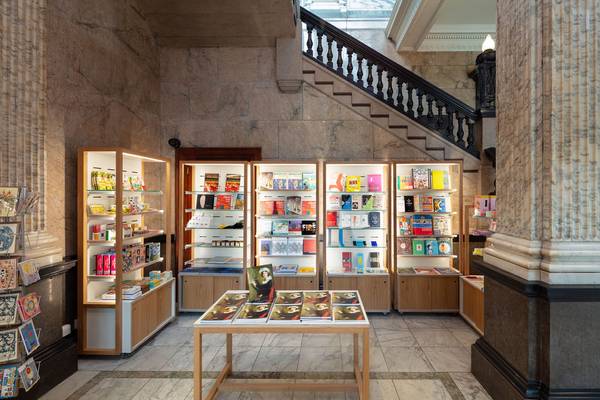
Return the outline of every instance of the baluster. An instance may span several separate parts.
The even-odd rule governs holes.
[[[353,64],[352,60],[353,52],[350,48],[347,48],[347,78],[352,81],[354,81],[353,70]]]
[[[435,99],[437,100],[435,100],[438,112],[436,124],[437,129],[439,130],[442,128],[443,124],[443,117],[442,112],[445,105],[442,101]]]
[[[393,90],[393,75],[388,72],[387,75],[387,93],[386,91],[387,96],[386,101],[393,106],[394,105]]]
[[[446,113],[447,123],[445,137],[450,141],[455,144],[454,129],[454,111],[451,107],[447,106],[446,107]]]
[[[333,67],[333,53],[332,49],[333,37],[329,35],[327,37],[327,48],[328,46],[327,55],[327,66],[329,67]]]
[[[407,96],[408,94],[407,101],[407,112],[408,116],[413,117],[414,117],[414,113],[413,106],[414,106],[413,99],[413,92],[414,88],[409,84],[407,82]]]
[[[468,127],[467,134],[467,145],[466,150],[472,154],[478,155],[474,145],[475,141],[475,137],[474,128],[475,121],[470,118],[466,118],[467,129]]]
[[[359,54],[357,54],[357,82],[362,88],[363,84],[363,79],[362,81],[363,73],[363,69],[362,64],[363,56]]]
[[[428,105],[428,109],[427,118],[430,120],[434,118],[433,109],[433,97],[427,94],[426,99]]]
[[[418,106],[417,109],[417,117],[419,117],[419,118],[423,116],[424,107],[423,106],[423,92],[419,89],[417,89]]]
[[[337,72],[342,73],[343,73],[343,58],[342,53],[343,47],[343,43],[336,41],[337,51],[338,52],[337,59]]]
[[[317,58],[319,61],[323,61],[323,53],[322,38],[324,33],[322,29],[317,28],[316,30],[317,38]]]
[[[313,25],[308,23],[306,23],[307,35],[307,43],[306,41],[307,48],[306,53],[310,56],[314,55],[313,54],[313,43],[312,39]]]
[[[383,71],[384,71],[382,67],[378,65],[376,70],[377,72],[377,86],[376,84],[377,90],[377,94],[376,92],[377,97],[383,98],[383,82],[382,77]]]
[[[457,142],[456,144],[461,147],[465,147],[465,142],[463,138],[464,134],[463,125],[463,121],[466,117],[461,113],[457,111],[456,113],[457,123],[458,123],[457,130]]]
[[[367,76],[367,90],[373,92],[373,85],[372,87],[373,79],[372,71],[373,63],[369,60],[367,60],[368,75]]]
[[[399,79],[401,78],[397,77],[397,86],[398,90],[397,97],[397,106],[400,110],[400,111],[404,113],[405,111],[403,93],[403,85],[404,83]]]

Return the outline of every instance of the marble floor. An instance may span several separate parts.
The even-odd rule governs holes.
[[[482,400],[490,398],[470,372],[470,346],[479,336],[457,316],[402,315],[392,312],[389,316],[371,315],[371,400],[452,399]],[[130,358],[122,359],[83,358],[79,360],[79,371],[42,398],[48,400],[100,399],[104,400],[153,399],[183,400],[192,398],[192,324],[198,318],[198,314],[184,314],[179,317]],[[234,335],[234,378],[242,380],[275,376],[293,381],[331,379],[341,382],[352,379],[352,339],[350,335]],[[225,362],[224,335],[204,335],[203,358],[205,391]],[[231,400],[310,399],[344,400],[358,398],[354,393],[228,393],[220,395],[219,399]]]

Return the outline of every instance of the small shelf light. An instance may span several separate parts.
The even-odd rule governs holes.
[[[489,33],[482,44],[482,51],[484,52],[488,50],[492,50],[495,51],[495,42]]]

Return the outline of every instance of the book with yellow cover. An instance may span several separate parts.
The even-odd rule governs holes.
[[[346,179],[346,191],[349,192],[359,192],[361,189],[361,177],[359,176],[347,176]]]
[[[447,186],[448,182],[448,175],[447,171],[441,170],[432,170],[431,175],[432,182],[431,183],[431,188],[437,190],[449,189],[448,188]]]

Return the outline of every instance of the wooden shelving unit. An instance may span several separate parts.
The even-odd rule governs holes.
[[[319,289],[320,258],[319,247],[320,199],[319,201],[320,169],[317,162],[301,162],[285,161],[269,162],[263,161],[252,163],[253,188],[252,195],[253,218],[252,231],[252,260],[254,265],[273,264],[276,290],[304,290]],[[287,240],[296,240],[303,245],[303,251],[292,254],[273,254],[273,242]],[[269,174],[273,174],[273,179],[300,179],[301,183],[299,187],[288,187],[270,186],[262,179]],[[314,272],[291,274],[278,274],[276,270],[278,265],[295,265],[300,269],[304,267],[314,267]],[[263,212],[262,207],[263,202],[279,202],[284,205],[283,212],[277,215],[268,215]],[[294,197],[299,198],[299,214],[292,214],[287,208],[287,201]],[[302,224],[312,222],[316,225],[315,234],[302,234]],[[274,226],[279,223],[282,227],[287,224],[288,232],[279,234],[273,231]],[[315,207],[311,209],[314,214],[308,216],[303,213],[306,202],[311,202]],[[314,252],[306,252],[308,242],[314,243]],[[312,177],[311,187],[304,187],[307,177]],[[300,226],[300,231],[292,232],[288,231],[293,225]]]
[[[394,261],[393,265],[395,278],[394,293],[394,308],[401,312],[459,312],[459,279],[461,272],[459,267],[462,249],[463,224],[462,173],[462,162],[432,161],[426,162],[394,162],[393,241]],[[429,172],[429,187],[406,188],[407,177],[412,177],[414,169]],[[440,229],[425,233],[421,231],[415,232],[413,221],[422,222],[421,217],[431,222]],[[435,273],[435,268],[439,268],[447,273]],[[414,207],[406,206],[411,203]],[[407,223],[410,227],[407,232]]]
[[[175,317],[175,287],[173,279],[165,277],[158,285],[132,300],[123,299],[122,290],[125,281],[142,281],[148,270],[171,270],[170,227],[170,164],[168,159],[130,151],[122,148],[84,148],[79,150],[78,159],[78,256],[79,260],[78,289],[79,348],[80,354],[97,355],[115,355],[132,352]],[[124,252],[130,246],[162,242],[160,258],[148,259],[140,253],[134,265],[125,263]],[[99,272],[96,262],[98,254],[114,254],[115,268]],[[98,178],[92,175],[98,173],[112,175],[112,190],[97,190]],[[113,232],[111,237],[94,237],[95,229],[100,228]],[[106,300],[101,297],[112,286],[116,294],[114,300]],[[131,181],[143,182],[144,187],[130,189]]]
[[[324,288],[330,290],[359,290],[366,311],[388,313],[391,308],[391,297],[392,283],[390,279],[389,237],[390,199],[390,167],[389,163],[364,162],[339,162],[334,163],[326,163],[324,168],[325,182],[323,201],[325,212],[323,219],[325,224],[324,230],[325,266]],[[349,191],[346,182],[349,177],[360,177],[360,187]],[[379,187],[377,191],[369,187],[369,176],[379,176]],[[341,203],[349,197],[350,201],[361,202],[356,208],[345,209]],[[379,268],[371,270],[371,254],[378,264]],[[347,264],[351,258],[352,269],[344,270],[344,256]],[[378,226],[369,222],[369,217],[378,219]],[[364,272],[360,272],[359,260],[362,256]],[[358,223],[350,222],[350,228],[346,223],[349,219]],[[331,220],[333,213],[335,213],[335,223]],[[363,199],[369,202],[364,208]]]
[[[249,163],[242,161],[188,161],[179,162],[178,209],[178,239],[177,243],[179,291],[179,311],[206,311],[226,290],[245,289],[245,268],[249,265],[250,243],[250,230],[249,226],[251,205],[248,196],[250,184]],[[218,177],[217,186],[210,191],[206,184],[207,173],[210,178]],[[232,180],[235,175],[239,177],[239,186],[236,191],[232,186],[227,187],[228,175]],[[194,218],[199,218],[200,225],[189,222]],[[229,261],[219,260],[218,257],[228,257]]]

